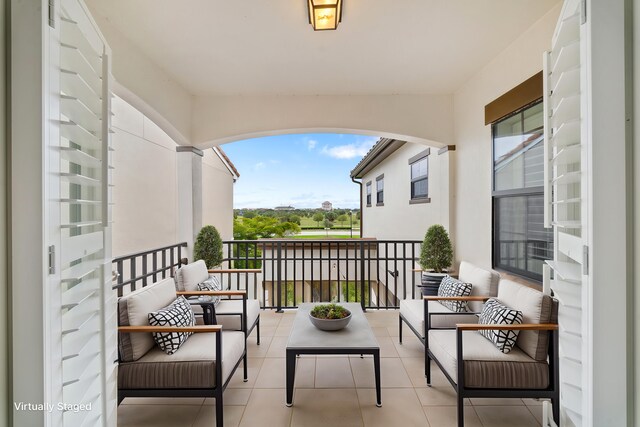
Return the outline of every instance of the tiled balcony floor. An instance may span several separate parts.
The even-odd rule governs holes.
[[[230,427],[331,426],[396,426],[401,427],[418,426],[443,427],[456,425],[456,404],[454,390],[434,363],[433,387],[427,389],[423,372],[423,348],[415,336],[405,327],[404,345],[399,345],[397,337],[398,311],[371,311],[366,315],[378,339],[381,349],[381,375],[383,408],[376,408],[373,378],[373,363],[370,357],[323,356],[301,357],[298,362],[293,408],[285,407],[285,346],[295,313],[291,311],[281,314],[269,311],[261,312],[262,345],[256,346],[254,333],[250,338],[248,346],[249,358],[249,382],[242,382],[242,368],[238,369],[225,393],[225,425]],[[124,400],[118,410],[118,426],[159,427],[195,426],[215,426],[214,399],[191,398],[187,399],[131,399]],[[469,427],[515,427],[540,426],[542,407],[538,401],[527,399],[471,399],[465,410],[465,425]]]

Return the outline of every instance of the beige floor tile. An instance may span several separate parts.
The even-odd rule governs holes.
[[[385,389],[383,393],[382,400],[383,406],[380,408],[376,407],[376,395],[374,389],[358,389],[357,393],[365,427],[382,427],[393,426],[412,427],[410,426],[423,427],[428,424],[426,417],[423,412],[419,401],[413,389]]]
[[[400,357],[398,353],[393,342],[394,338],[388,337],[376,337],[380,347],[380,356],[384,358],[388,357],[392,357],[396,358]]]
[[[249,357],[265,357],[267,353],[272,342],[273,337],[269,336],[261,336],[261,344],[259,345],[256,344],[255,340],[249,340],[247,343],[247,351]]]
[[[263,327],[276,326],[281,322],[282,315],[272,310],[264,310],[260,312],[260,324],[261,328]]]
[[[524,405],[523,399],[513,398],[471,398],[471,403],[475,406],[520,406]]]
[[[285,388],[285,358],[265,358],[255,383],[255,388]]]
[[[278,327],[277,323],[276,325],[270,326],[261,326],[260,330],[261,340],[266,337],[273,337],[275,334],[275,332]],[[250,337],[251,340],[255,335],[255,329],[254,331]]]
[[[136,405],[167,405],[165,404],[174,405],[194,405],[201,406],[205,398],[175,398],[171,397],[161,398],[137,398],[128,398],[124,399],[121,405],[127,405],[131,404]]]
[[[315,388],[355,388],[355,384],[351,370],[351,366],[348,357],[335,357],[333,358],[317,358],[315,374]]]
[[[286,344],[289,338],[287,337],[274,336],[269,347],[269,349],[266,354],[266,357],[270,358],[274,357],[281,358],[286,356]]]
[[[362,426],[363,422],[356,391],[355,389],[299,389],[295,391],[294,398],[293,413],[291,421],[291,426],[317,427],[338,426],[343,427]]]
[[[378,337],[389,337],[389,333],[387,328],[385,327],[372,327],[372,330],[375,336]]]
[[[434,387],[418,388],[415,389],[417,395],[420,401],[423,406],[457,406],[457,395],[455,390],[450,386],[432,386]],[[470,404],[468,398],[465,403]]]
[[[286,397],[284,389],[254,389],[250,397],[242,418],[240,425],[242,427],[248,427],[267,426],[272,427],[289,426],[292,412],[292,408],[286,407],[285,403]]]
[[[480,419],[485,426],[498,427],[511,427],[515,426],[522,427],[539,427],[540,425],[536,419],[525,405],[520,406],[476,406],[474,407]]]
[[[389,326],[387,327],[386,328],[389,335],[389,336],[394,337],[398,337],[399,335],[399,331],[397,326]]]
[[[274,336],[279,337],[288,337],[290,334],[292,326],[292,324],[280,324],[276,329],[274,333]]]
[[[399,358],[381,358],[381,388],[399,388],[412,387],[411,382],[401,361]],[[372,358],[350,358],[351,365],[356,387],[361,388],[375,388],[374,366]]]
[[[295,380],[295,388],[315,388],[316,364],[316,358],[312,356],[298,358],[296,367]],[[285,373],[286,376],[286,370]]]
[[[197,417],[192,427],[211,427],[216,425],[215,421],[216,417],[215,406],[210,405],[206,405],[201,407]],[[223,411],[224,425],[226,427],[235,427],[239,426],[242,417],[245,409],[245,406],[225,406]]]
[[[423,406],[424,412],[428,420],[430,427],[457,427],[457,406]],[[465,406],[464,411],[464,415],[465,427],[483,427],[481,422],[473,407],[471,406]],[[496,427],[491,425],[486,425],[486,427]],[[513,425],[510,427],[515,427],[518,425]]]
[[[534,417],[539,424],[542,425],[542,414],[543,412],[542,405],[533,405],[531,406],[527,406],[528,409]]]
[[[125,427],[133,426],[138,427],[162,427],[191,426],[195,421],[201,407],[190,405],[171,405],[165,404],[160,408],[155,405],[121,405],[118,409],[118,426]]]
[[[403,344],[400,344],[395,338],[393,341],[395,347],[400,357],[407,358],[424,358],[424,347],[415,335],[411,334],[411,336],[405,336],[403,339]]]
[[[424,371],[424,358],[402,358],[401,360],[404,365],[408,375],[414,387],[426,387],[427,385],[425,376]]]
[[[243,406],[247,404],[249,397],[251,393],[251,389],[232,388],[228,388],[224,391],[223,398],[224,405],[235,406]],[[215,398],[206,398],[204,402],[205,405],[215,405]]]
[[[253,388],[260,371],[264,358],[258,358],[248,357],[248,381],[246,382],[243,381],[243,371],[242,364],[238,367],[234,375],[226,388]]]

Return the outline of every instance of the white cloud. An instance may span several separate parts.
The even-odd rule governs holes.
[[[332,147],[324,146],[321,151],[325,155],[338,159],[352,159],[358,157],[363,157],[371,148],[375,143],[377,139],[373,138],[358,142],[344,145],[340,145]]]
[[[316,146],[318,141],[311,139],[307,141],[307,146],[310,151],[314,149]]]
[[[259,162],[254,165],[254,170],[261,170],[265,168],[266,166],[267,165],[263,162]]]

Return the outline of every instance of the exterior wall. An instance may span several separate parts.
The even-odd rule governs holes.
[[[202,163],[202,189],[203,193],[202,198],[202,225],[215,225],[220,233],[223,240],[229,240],[233,239],[233,188],[234,178],[217,154],[212,149],[204,150],[204,155]]]
[[[113,193],[113,257],[177,243],[179,239],[178,196],[178,167],[176,144],[170,137],[146,116],[122,99],[115,96],[113,103],[113,127],[115,131],[113,137],[115,169],[113,173],[114,188]],[[216,155],[210,149],[202,159],[202,213],[203,223],[216,226],[224,238],[232,238],[233,198],[233,177]]]
[[[177,243],[177,223],[176,144],[148,118],[121,99],[116,97],[113,101],[113,109],[114,115],[112,125],[115,132],[111,138],[115,149],[113,162],[115,167],[113,174],[113,248],[113,257]]]
[[[407,143],[366,174],[362,180],[363,214],[363,237],[368,237],[380,239],[415,239],[422,240],[429,226],[436,224],[448,225],[448,211],[449,195],[442,191],[442,183],[448,181],[448,168],[445,162],[446,156],[438,155],[438,149],[432,147],[428,161],[429,193],[430,203],[416,204],[409,204],[410,198],[410,168],[408,161],[411,157],[426,149],[423,144]],[[376,177],[384,173],[384,206],[376,206]],[[370,207],[366,207],[366,184],[370,180],[372,184],[372,203]]]
[[[550,48],[552,35],[562,6],[558,5],[526,31],[505,50],[470,78],[468,82],[454,94],[454,143],[456,147],[456,177],[454,191],[456,199],[454,210],[455,224],[453,231],[455,238],[454,249],[456,261],[466,260],[488,269],[492,265],[491,248],[492,217],[491,196],[492,150],[491,127],[484,125],[484,106],[542,69],[542,53]]]

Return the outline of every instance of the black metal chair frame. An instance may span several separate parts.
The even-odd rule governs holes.
[[[425,372],[427,385],[431,388],[431,371],[430,360],[434,361],[457,392],[457,411],[458,427],[464,427],[464,399],[473,397],[494,398],[546,398],[551,399],[554,422],[559,425],[559,350],[557,324],[551,325],[555,328],[547,328],[542,325],[531,325],[527,324],[515,325],[494,325],[458,324],[456,329],[457,373],[458,383],[451,377],[430,350],[428,344],[428,328],[425,335]],[[463,331],[475,331],[481,329],[525,329],[532,326],[537,326],[549,332],[548,354],[549,376],[549,386],[544,389],[510,389],[488,388],[473,388],[465,387],[463,348]],[[428,312],[428,301],[425,297],[425,316]]]
[[[199,291],[189,292],[176,292],[177,295],[191,296],[198,295],[224,295],[228,296],[235,295],[242,295],[243,299],[243,310],[241,323],[244,334],[244,350],[242,356],[234,366],[225,382],[221,385],[219,379],[222,379],[222,363],[216,363],[216,386],[212,388],[198,388],[144,389],[122,389],[118,387],[118,406],[126,397],[176,397],[180,398],[189,397],[201,397],[208,398],[213,397],[216,401],[216,426],[223,427],[223,394],[241,362],[243,362],[243,381],[248,382],[247,347],[246,343],[248,334],[246,328],[246,305],[247,297],[245,291]],[[216,361],[222,361],[222,327],[217,325],[195,325],[205,330],[195,332],[216,333]],[[119,332],[126,332],[128,328],[141,328],[139,327],[125,327],[119,326]],[[153,332],[156,327],[150,326],[145,327],[149,333]],[[175,331],[179,332],[181,327],[172,327]],[[207,330],[207,328],[215,328],[216,332]],[[213,317],[215,322],[215,311]]]

